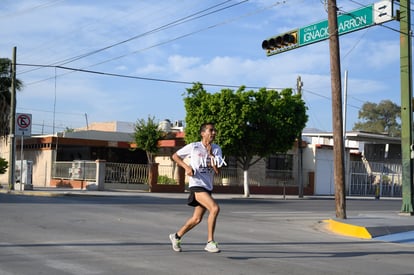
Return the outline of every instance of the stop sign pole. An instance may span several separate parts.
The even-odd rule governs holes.
[[[23,167],[24,153],[23,148],[24,140],[24,136],[31,136],[31,127],[32,115],[30,114],[22,114],[18,113],[17,115],[16,113],[16,121],[15,125],[16,127],[15,132],[15,136],[21,136],[20,149],[20,191],[22,191],[23,185]]]

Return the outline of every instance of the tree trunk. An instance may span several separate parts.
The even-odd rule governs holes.
[[[244,188],[244,197],[249,197],[250,195],[248,180],[248,170],[244,170],[243,172],[244,184],[243,182]]]

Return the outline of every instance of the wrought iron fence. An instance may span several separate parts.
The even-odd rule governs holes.
[[[214,184],[217,185],[238,185],[240,181],[239,180],[238,174],[238,170],[239,169],[235,168],[222,167],[219,175],[214,177]]]
[[[119,163],[115,163],[107,162],[106,165],[105,178],[105,182],[110,183],[117,183],[140,184],[148,184],[148,180],[149,166],[146,164],[139,164]]]
[[[402,194],[402,183],[401,164],[393,163],[366,163],[358,161],[352,161],[350,164],[350,174],[349,185],[347,191],[349,195],[358,196],[374,196],[376,195],[388,197],[400,197]]]
[[[168,165],[163,164],[162,166],[161,163],[158,167],[158,184],[170,184],[177,185],[179,184],[177,179],[178,177],[177,171],[178,167],[178,166],[174,164]]]
[[[249,185],[266,186],[297,186],[298,182],[296,172],[291,170],[271,170],[267,169],[266,172],[266,176],[259,177],[254,175],[252,172],[248,173],[249,178],[248,179]],[[244,180],[243,175],[244,171],[239,168],[231,168],[223,167],[221,170],[220,175],[215,177],[214,182],[215,185],[243,185]],[[308,175],[311,170],[305,169],[302,172],[302,180],[305,187],[309,184],[309,177]]]
[[[297,185],[296,180],[293,176],[293,174],[292,170],[280,170],[266,169],[266,177],[262,185],[271,186],[292,186]]]
[[[83,180],[92,181],[96,179],[96,165],[95,161],[73,161],[69,162],[54,162],[52,168],[52,178],[66,179]]]

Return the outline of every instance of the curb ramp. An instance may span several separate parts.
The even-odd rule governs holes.
[[[391,236],[403,233],[407,235],[408,240],[412,241],[414,234],[414,218],[406,216],[404,217],[375,217],[360,219],[356,218],[347,220],[330,219],[324,220],[327,229],[334,233],[345,236],[363,239],[374,239],[391,241],[395,238]]]

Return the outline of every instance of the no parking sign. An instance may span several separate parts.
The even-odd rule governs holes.
[[[15,135],[18,136],[31,136],[31,127],[32,115],[30,114],[25,114],[17,113],[16,116],[16,121],[15,126],[16,124],[15,131]]]

